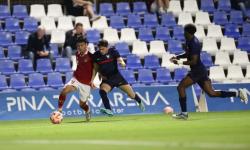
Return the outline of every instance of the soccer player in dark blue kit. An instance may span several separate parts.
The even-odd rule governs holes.
[[[134,92],[132,88],[124,78],[121,74],[118,69],[118,63],[123,67],[127,66],[126,65],[119,53],[118,51],[117,51],[113,48],[109,48],[109,43],[105,40],[103,40],[98,43],[99,51],[96,51],[93,56],[94,60],[94,65],[97,70],[101,76],[102,78],[102,82],[100,86],[100,90],[99,93],[102,99],[105,108],[101,108],[100,111],[104,114],[109,116],[113,116],[113,114],[107,95],[114,87],[117,87],[126,93],[130,98],[135,100],[139,105],[139,108],[143,111],[145,111],[145,107],[139,96]]]
[[[245,91],[241,89],[240,88],[238,92],[230,91],[222,91],[214,90],[212,86],[211,81],[208,76],[208,74],[206,68],[201,61],[200,56],[201,51],[202,47],[201,43],[199,41],[194,35],[196,31],[196,27],[192,24],[187,24],[184,28],[184,33],[186,41],[186,48],[184,53],[170,59],[174,64],[178,64],[189,65],[191,69],[191,70],[182,80],[179,84],[177,88],[179,96],[179,100],[181,108],[181,113],[177,114],[173,114],[173,118],[180,119],[188,119],[187,107],[186,100],[186,95],[185,90],[190,86],[195,83],[198,83],[199,85],[202,89],[206,93],[211,97],[223,97],[221,98],[230,97],[240,97],[241,101],[247,103],[248,99]],[[187,58],[187,61],[185,61],[179,60],[182,58]]]

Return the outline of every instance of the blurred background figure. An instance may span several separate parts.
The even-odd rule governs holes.
[[[158,12],[160,14],[167,13],[167,10],[169,6],[169,0],[151,0],[150,5],[151,3],[150,8],[151,12],[156,13]]]

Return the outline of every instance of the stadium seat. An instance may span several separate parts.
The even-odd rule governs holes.
[[[179,0],[171,0],[169,3],[169,5],[168,12],[173,13],[175,17],[178,17],[179,15],[182,11],[181,5]]]
[[[5,75],[0,75],[0,90],[3,90],[8,88],[7,80],[6,79]]]
[[[201,10],[207,12],[211,13],[215,11],[214,1],[212,0],[204,0],[200,1],[201,3]]]
[[[27,86],[25,80],[25,76],[22,74],[13,74],[11,75],[10,76],[10,87],[14,89],[20,90],[20,89],[28,87]]]
[[[56,29],[57,30],[52,30],[51,34],[51,38],[50,43],[51,43],[62,44],[60,45],[64,44],[66,36],[65,38],[65,31],[64,30],[60,30]]]
[[[227,16],[227,13],[225,12],[218,11],[214,12],[213,18],[213,22],[218,25],[225,25],[229,23]]]
[[[170,62],[170,58],[171,58],[176,55],[173,54],[167,53],[163,55],[162,58],[162,62],[161,66],[164,67],[166,67],[168,69],[172,72],[177,68],[179,68],[183,67],[183,65],[179,65],[173,64],[174,63]]]
[[[244,23],[242,27],[242,36],[246,36],[250,37],[250,23]]]
[[[135,14],[131,14],[129,15],[128,16],[127,25],[129,28],[133,28],[137,29],[141,27],[142,27],[142,22],[140,16]]]
[[[153,34],[151,28],[140,28],[139,31],[138,39],[140,39],[140,40],[148,42],[154,40]]]
[[[21,46],[13,45],[12,46],[8,46],[8,58],[13,60],[17,60],[23,58],[22,55],[22,53]]]
[[[11,60],[6,59],[4,60],[0,60],[0,70],[1,74],[8,75],[10,75],[16,73],[16,71],[14,67],[14,62]]]
[[[142,69],[143,68],[141,62],[140,58],[136,55],[128,55],[127,58],[127,64],[126,68],[129,69]]]
[[[70,81],[73,76],[73,72],[66,72],[65,75],[65,84],[66,84]]]
[[[195,17],[196,19],[195,18],[195,23],[196,25],[200,25],[206,28],[209,27],[207,26],[211,24],[211,22],[209,16],[210,15],[206,12],[202,12],[200,11],[198,12],[197,12]]]
[[[48,73],[53,71],[52,68],[51,64],[50,59],[44,58],[43,59],[39,59],[37,60],[37,64],[36,71],[42,73]]]
[[[28,13],[26,5],[14,5],[13,8],[13,12],[12,16],[16,18],[22,19],[28,17],[29,16]]]
[[[235,80],[237,82],[241,82],[244,78],[244,77],[241,66],[235,65],[230,65],[228,68],[227,80]]]
[[[155,55],[148,55],[144,57],[144,68],[149,69],[156,69],[161,67],[159,63],[159,60],[157,56]]]
[[[156,82],[162,83],[165,84],[169,84],[167,83],[172,82],[171,74],[170,73],[169,69],[165,68],[158,68],[156,71]]]
[[[87,36],[88,41],[91,43],[98,43],[100,39],[100,32],[97,30],[88,30],[87,33],[86,38]]]
[[[184,52],[183,49],[181,41],[175,40],[169,40],[168,43],[168,51],[173,54],[180,54]]]
[[[52,43],[50,45],[51,52],[53,53],[53,58],[61,58],[62,56],[59,52],[59,48],[58,44]],[[89,45],[90,45],[90,44],[89,43]]]
[[[63,16],[63,12],[61,4],[50,4],[49,3],[48,8],[47,16],[50,17],[55,18],[53,19],[58,20],[58,18]]]
[[[15,32],[15,44],[22,45],[26,45],[27,44],[30,33],[26,31],[17,31],[19,32]]]
[[[220,51],[225,51],[229,52],[230,56],[231,55],[233,54],[235,50],[237,50],[235,42],[236,41],[232,38],[226,37],[222,37],[224,38],[221,38],[221,42]]]
[[[145,14],[144,17],[144,26],[152,28],[153,27],[157,27],[158,26],[158,22],[157,15],[155,14]]]
[[[191,24],[195,23],[193,22],[191,13],[187,12],[183,12],[179,14],[178,19],[178,25],[182,25],[183,26],[187,24]]]
[[[139,14],[139,15],[148,13],[148,12],[147,8],[146,3],[141,1],[142,2],[139,1],[135,2],[137,1],[133,2],[133,13],[135,14]]]
[[[139,41],[134,41],[133,44],[132,53],[137,55],[141,58],[144,58],[144,56],[149,55],[148,48],[147,47],[147,43],[145,41],[141,41],[137,40]]]
[[[110,27],[117,29],[125,28],[125,24],[122,16],[118,16],[114,15],[115,16],[111,16],[110,19]]]
[[[238,40],[238,44],[237,48],[240,49],[244,50],[245,51],[250,52],[250,37],[240,37]]]
[[[225,31],[224,35],[228,37],[231,37],[236,39],[240,37],[240,34],[238,26],[235,24],[228,24],[226,25],[225,26]]]
[[[205,51],[213,56],[217,53],[215,52],[219,52],[217,51],[219,50],[215,39],[211,38],[204,38],[203,41],[202,46],[202,50]]]
[[[115,44],[118,42],[119,42],[118,31],[116,29],[108,28],[104,30],[103,39],[107,40],[109,44],[113,46]]]
[[[0,47],[0,60],[6,59],[4,52],[4,51],[3,47]]]
[[[181,26],[175,26],[173,29],[173,39],[180,40],[180,41],[184,41],[185,40],[184,33],[184,28]]]
[[[192,14],[192,16],[196,16],[195,15],[199,10],[198,5],[196,0],[187,0],[185,1],[184,2],[184,6],[183,10],[184,12],[188,12]]]
[[[5,30],[10,32],[14,32],[19,31],[21,30],[19,24],[19,19],[13,18],[7,18],[5,21]]]
[[[101,18],[93,22],[92,27],[93,29],[97,29],[98,30],[102,33],[103,33],[104,29],[108,28],[108,25],[107,18],[103,16]]]
[[[214,65],[213,64],[213,63],[211,55],[208,53],[203,51],[203,53],[202,51],[200,55],[202,56],[200,56],[201,58],[202,63],[208,68]]]
[[[161,26],[172,27],[176,26],[177,25],[174,15],[171,13],[166,13],[162,15],[161,24]]]
[[[120,42],[115,44],[115,48],[119,53],[122,57],[124,57],[130,54],[130,52],[128,44],[124,42]]]
[[[38,21],[34,18],[30,17],[26,17],[28,18],[24,18],[24,22],[23,29],[27,31],[34,32],[32,31],[36,31],[38,25]]]
[[[243,15],[242,11],[232,10],[230,13],[230,18],[229,22],[235,24],[242,24],[243,22]]]
[[[12,93],[17,92],[17,90],[9,88],[10,89],[5,89],[0,92],[2,93]]]
[[[48,77],[47,85],[50,87],[57,88],[63,87],[64,84],[63,83],[61,75],[59,72],[51,72],[53,73],[48,73],[47,77]]]
[[[234,54],[233,57],[234,55],[233,59],[234,57],[232,64],[236,65],[240,65],[244,70],[247,66],[248,65],[250,64],[248,56],[248,53],[246,51],[242,51],[236,50],[238,51],[234,51]]]
[[[70,63],[70,60],[67,58],[56,58],[56,62],[55,71],[60,72],[67,72],[72,71]]]
[[[175,68],[174,75],[174,79],[173,80],[177,82],[179,82],[187,75],[188,71],[186,68],[177,68],[176,70]]]
[[[150,41],[150,46],[149,53],[157,56],[161,58],[164,53],[165,55],[166,51],[165,46],[163,41],[157,40],[153,41]]]
[[[42,19],[40,18],[46,17],[46,15],[44,5],[40,4],[33,4],[31,5],[30,6],[30,17],[33,17],[40,21]]]
[[[171,37],[168,27],[158,27],[156,28],[156,32],[155,39],[157,40],[161,40],[165,42],[166,42],[171,39]]]
[[[0,19],[4,19],[12,16],[11,15],[11,14],[7,5],[0,5]]]
[[[29,74],[34,72],[33,63],[32,65],[32,60],[30,59],[20,59],[18,62],[18,72],[24,74]]]
[[[33,74],[29,74],[29,79],[28,86],[32,88],[41,88],[47,86],[45,84],[43,75],[39,73],[31,73]]]
[[[223,11],[229,11],[227,12],[231,11],[231,4],[230,0],[219,0],[218,3],[218,10]]]
[[[82,23],[83,25],[84,30],[90,30],[91,29],[91,25],[90,22],[89,17],[85,16],[78,16],[76,17],[75,18],[75,24],[78,23]]]
[[[122,69],[124,70],[120,70],[120,71],[122,75],[126,80],[129,84],[133,84],[137,83],[136,79],[135,78],[133,70],[132,70]]]
[[[48,91],[52,91],[56,89],[49,87],[42,87],[44,88],[39,88],[38,91],[46,91],[44,92]]]
[[[119,2],[117,3],[116,4],[116,14],[124,16],[126,16],[131,13],[131,11],[130,6],[128,2]]]
[[[64,17],[59,17],[58,20],[58,24],[57,29],[65,31],[65,32],[73,29],[74,28],[73,25],[71,17],[70,17],[62,16]]]
[[[136,37],[135,30],[132,28],[125,28],[121,29],[121,35],[120,40],[121,42],[125,42],[129,44],[129,45],[133,45],[131,44],[138,39]]]
[[[42,18],[41,19],[41,24],[45,29],[47,34],[51,34],[52,31],[56,29],[56,26],[54,18],[50,17],[44,17]]]
[[[13,45],[12,36],[12,34],[8,32],[3,32],[5,31],[1,32],[0,33],[0,38],[1,36],[0,41],[0,46],[6,47],[10,45]]]
[[[153,79],[152,71],[149,69],[139,69],[138,72],[138,82],[145,84],[150,84],[155,82],[154,77]]]
[[[216,39],[216,41],[220,41],[220,40],[223,36],[222,30],[220,25],[210,25],[208,26],[207,37]]]
[[[112,3],[100,3],[100,14],[107,17],[114,15],[114,11]]]
[[[218,51],[215,56],[215,63],[214,61],[215,65],[223,66],[225,70],[230,64],[231,66],[230,56],[229,58],[229,53],[228,52]]]
[[[247,65],[245,78],[249,80],[250,78],[250,65]]]
[[[199,25],[196,25],[197,32],[196,30],[195,35],[199,40],[201,43],[205,37],[206,37],[204,27]]]
[[[36,89],[32,88],[24,88],[20,89],[20,91],[25,92],[33,92],[38,91]]]

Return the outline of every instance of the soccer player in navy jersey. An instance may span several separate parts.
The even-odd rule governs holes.
[[[184,28],[184,33],[186,41],[186,48],[184,53],[170,59],[170,61],[174,63],[174,64],[178,64],[189,65],[191,69],[191,70],[182,80],[179,84],[177,88],[179,96],[179,100],[181,108],[181,113],[177,114],[173,114],[173,117],[177,119],[188,119],[187,107],[186,100],[186,95],[185,90],[190,86],[195,83],[198,83],[201,88],[211,97],[223,97],[221,98],[230,97],[240,97],[241,101],[247,103],[248,99],[245,91],[241,89],[240,88],[238,92],[230,91],[224,91],[214,90],[212,86],[211,81],[208,76],[208,74],[206,68],[202,62],[201,63],[200,55],[202,47],[201,43],[199,41],[195,36],[196,28],[193,24],[187,24]],[[187,61],[185,61],[179,60],[182,58],[187,58]]]
[[[139,104],[139,108],[143,111],[145,110],[145,107],[139,96],[134,92],[132,88],[124,78],[121,74],[118,69],[118,63],[123,67],[127,66],[126,65],[119,53],[118,51],[117,51],[113,48],[109,48],[109,46],[108,41],[104,40],[103,40],[98,43],[99,51],[96,51],[93,56],[94,62],[94,64],[102,78],[102,82],[100,86],[100,89],[99,93],[102,99],[105,108],[101,108],[100,111],[104,114],[109,116],[113,116],[113,113],[111,107],[109,103],[109,100],[107,96],[107,93],[111,91],[114,87],[118,87],[119,88],[127,94],[130,98],[135,100]]]

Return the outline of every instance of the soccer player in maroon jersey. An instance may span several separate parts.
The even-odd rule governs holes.
[[[88,50],[88,43],[87,39],[83,38],[79,38],[77,42],[77,50],[76,54],[77,66],[76,70],[74,71],[72,79],[65,85],[59,96],[58,107],[58,111],[62,112],[62,108],[66,98],[66,95],[69,93],[77,90],[79,93],[80,102],[79,104],[81,108],[85,111],[86,121],[90,121],[91,117],[91,112],[89,107],[87,103],[87,100],[90,94],[91,88],[92,87],[94,87],[93,82],[95,75],[94,77],[95,73],[96,75],[93,63],[92,55]]]

